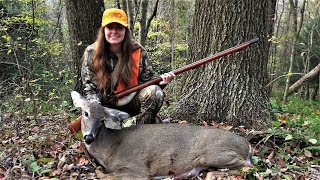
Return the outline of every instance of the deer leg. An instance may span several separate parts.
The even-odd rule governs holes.
[[[247,160],[242,158],[237,152],[231,151],[229,152],[225,152],[221,154],[218,156],[212,155],[208,155],[206,158],[204,165],[209,167],[222,168],[235,168],[239,167],[244,166],[247,164]]]

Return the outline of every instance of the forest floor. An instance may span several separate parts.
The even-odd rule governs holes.
[[[65,113],[44,117],[29,117],[19,120],[13,118],[13,114],[3,114],[0,120],[0,141],[1,145],[0,152],[0,179],[112,179],[102,167],[97,165],[85,152],[83,144],[79,135],[71,135],[67,128],[71,118]],[[232,175],[222,171],[215,170],[215,175],[210,179],[320,179],[320,166],[313,163],[319,161],[319,152],[307,151],[303,153],[297,153],[301,148],[296,143],[286,141],[282,138],[278,138],[267,133],[248,131],[242,128],[237,129],[223,124],[212,124],[211,126],[235,131],[240,134],[246,136],[254,148],[254,168],[245,168]],[[191,179],[204,179],[209,171],[204,171],[197,177]],[[178,122],[183,123],[184,121]]]

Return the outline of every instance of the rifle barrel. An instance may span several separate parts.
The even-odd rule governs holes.
[[[259,41],[259,38],[255,38],[253,39],[248,41],[220,52],[205,58],[192,63],[172,71],[175,75],[177,75],[181,73],[195,68],[219,58],[235,52],[237,52]],[[156,84],[162,81],[162,77],[158,77],[156,78],[139,85],[133,87],[126,90],[120,92],[116,94],[115,95],[116,98],[120,98],[128,95],[132,93],[133,92],[140,90],[146,87],[151,85]]]

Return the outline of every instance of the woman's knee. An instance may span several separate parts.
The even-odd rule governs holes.
[[[141,100],[145,101],[146,100],[151,99],[155,100],[161,104],[162,104],[164,97],[164,93],[162,89],[161,90],[160,86],[156,85],[151,85],[141,90],[139,94]]]

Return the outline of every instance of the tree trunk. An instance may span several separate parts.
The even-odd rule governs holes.
[[[221,51],[256,37],[260,37],[260,42],[251,46],[245,50],[228,56],[207,64],[185,74],[181,93],[180,100],[175,108],[175,112],[171,115],[175,118],[194,121],[220,122],[224,122],[238,126],[243,125],[247,128],[264,129],[270,127],[271,121],[274,117],[269,100],[264,87],[264,83],[267,77],[267,72],[268,54],[270,43],[268,42],[270,30],[273,24],[271,15],[275,6],[275,1],[258,1],[250,0],[246,1],[228,0],[205,1],[197,0],[195,6],[195,14],[194,18],[191,38],[189,48],[190,54],[189,58],[192,62]]]
[[[140,19],[139,23],[140,21],[139,37],[139,41],[142,46],[146,45],[145,44],[147,32],[146,34],[146,22],[147,16],[148,4],[148,0],[143,0],[141,1],[140,12]]]
[[[141,1],[140,14],[140,21],[139,40],[140,44],[143,46],[145,45],[149,28],[154,17],[156,17],[158,6],[158,4],[159,0],[156,1],[155,6],[153,10],[153,12],[147,21],[148,2],[148,0],[143,0]]]
[[[120,3],[122,8],[121,9],[125,11],[126,13],[128,8],[127,6],[127,2],[128,4],[127,0],[121,0],[121,2]],[[128,16],[128,13],[127,14]],[[128,18],[129,20],[129,17]]]
[[[171,32],[170,36],[171,52],[171,69],[175,69],[175,0],[172,0],[171,3],[170,12],[171,16],[170,21],[170,26]],[[171,89],[172,94],[175,94],[176,90],[176,85],[173,85]]]
[[[291,50],[290,57],[290,63],[288,72],[288,76],[286,82],[285,90],[283,98],[283,102],[285,102],[287,101],[289,86],[290,88],[290,80],[292,73],[293,63],[295,56],[297,43],[300,32],[302,25],[303,21],[305,4],[305,0],[303,0],[302,5],[302,7],[300,13],[301,13],[300,22],[298,26],[298,9],[297,11],[298,5],[298,1],[296,0],[290,0],[290,11],[293,17],[293,27],[292,31],[294,35],[293,37]]]
[[[318,86],[318,99],[320,102],[320,73],[318,78],[319,80],[317,88]]]
[[[132,31],[132,35],[134,35],[134,33],[133,33],[135,21],[134,20],[134,10],[132,2],[133,4],[133,2],[129,0],[127,2],[127,7],[126,5],[127,9],[128,18],[130,26],[130,28],[129,26],[131,33]]]
[[[75,90],[82,93],[82,89],[81,77],[80,72],[81,74],[81,58],[83,54],[85,47],[94,42],[98,28],[101,26],[101,19],[103,12],[104,8],[104,4],[103,0],[88,1],[86,0],[68,0],[64,3],[66,3],[66,7],[68,26],[70,37],[70,41],[71,57],[73,57],[74,69],[74,74],[76,74],[75,85]]]
[[[115,2],[114,2],[117,8],[120,9],[121,9],[121,4],[119,0],[115,0]]]

